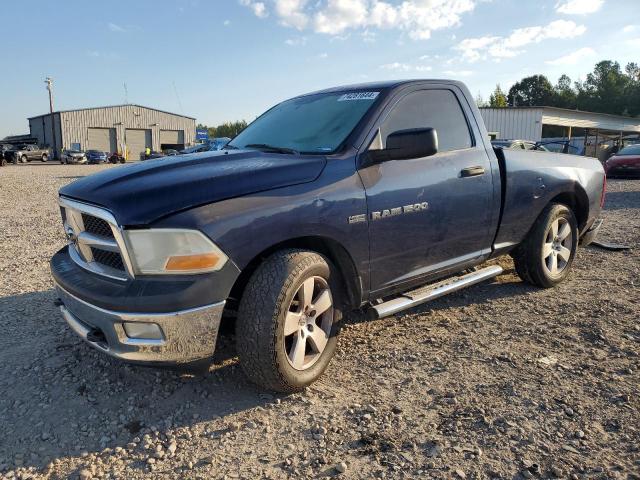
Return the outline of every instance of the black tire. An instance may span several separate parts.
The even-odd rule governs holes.
[[[7,165],[7,161],[4,157],[0,157],[0,166],[3,167]]]
[[[292,249],[274,253],[259,266],[248,281],[239,306],[236,328],[236,345],[242,368],[251,381],[270,390],[287,393],[300,391],[318,379],[327,367],[336,350],[340,321],[342,317],[342,287],[338,272],[328,259],[314,252]],[[332,300],[332,311],[328,314],[331,322],[324,333],[328,336],[324,348],[315,361],[303,369],[295,369],[286,348],[294,349],[285,345],[295,334],[285,337],[285,318],[295,303],[304,281],[324,279]],[[303,340],[303,350],[306,354],[308,346]]]
[[[41,160],[43,162],[47,162],[48,160],[48,154],[44,153],[43,155],[42,153]]]
[[[123,158],[121,160],[120,158],[120,163],[123,164],[127,161],[125,160],[127,159]]]
[[[571,209],[562,204],[552,203],[545,208],[536,221],[525,239],[512,253],[516,271],[519,277],[526,282],[544,288],[551,288],[562,282],[569,274],[576,254],[578,243],[578,231],[576,219]],[[571,233],[565,238],[571,240],[571,246],[558,242],[556,238],[550,240],[552,224],[557,221],[563,225],[567,223]],[[554,251],[555,247],[551,249],[551,257],[544,255],[547,251],[545,244],[555,246],[557,242],[559,248],[566,248],[570,253],[567,260],[563,259],[560,251]],[[556,269],[562,263],[562,267],[554,275],[548,263],[556,262]]]
[[[23,155],[21,158],[21,163],[26,163],[30,161],[26,155]]]

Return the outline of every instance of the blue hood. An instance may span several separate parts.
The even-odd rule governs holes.
[[[281,187],[314,181],[320,174],[326,163],[326,158],[321,156],[305,156],[265,153],[252,150],[207,152],[189,155],[166,157],[114,168],[80,179],[62,188],[60,194],[83,202],[101,206],[111,211],[119,223],[124,226],[145,225],[168,215],[201,205]]]

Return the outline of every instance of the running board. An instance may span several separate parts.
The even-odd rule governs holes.
[[[424,303],[492,278],[503,272],[503,268],[497,265],[483,268],[468,274],[452,278],[433,284],[427,285],[416,290],[404,293],[394,299],[372,306],[376,318],[381,318],[392,315],[401,311]]]

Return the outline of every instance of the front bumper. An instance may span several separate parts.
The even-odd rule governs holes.
[[[120,359],[137,363],[166,364],[190,364],[213,356],[219,327],[225,303],[224,301],[201,307],[166,313],[136,313],[111,311],[91,304],[73,295],[56,283],[61,313],[68,324],[77,334],[93,347],[107,354]],[[125,331],[124,323],[152,323],[157,325],[163,334],[161,339],[130,338]]]

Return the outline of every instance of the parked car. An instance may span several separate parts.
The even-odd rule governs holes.
[[[247,377],[266,388],[285,392],[298,391],[319,378],[334,355],[341,318],[350,309],[364,308],[372,318],[386,317],[502,273],[498,264],[480,266],[487,260],[510,254],[520,279],[543,288],[556,286],[568,277],[579,242],[589,243],[597,233],[604,196],[605,173],[597,159],[492,147],[481,116],[468,89],[460,81],[417,80],[376,83],[328,89],[286,100],[259,117],[221,150],[172,162],[145,162],[83,178],[61,188],[59,202],[69,244],[54,255],[50,264],[62,314],[71,328],[94,348],[119,359],[150,364],[187,364],[208,359],[213,354],[221,317],[236,314],[236,350]]]
[[[214,149],[213,149],[209,143],[203,143],[205,144],[200,144],[185,148],[185,149],[179,151],[179,154],[184,154],[197,153],[211,151],[216,150]]]
[[[549,141],[544,141],[544,140],[536,143],[536,149],[544,149],[551,152],[567,154],[576,155],[584,155],[584,149],[580,149],[571,144],[570,141],[563,141],[559,140]]]
[[[613,156],[608,159],[605,164],[605,169],[607,176],[636,177],[640,177],[640,144],[635,144],[624,147]]]
[[[87,163],[90,164],[95,164],[106,163],[108,160],[107,153],[100,151],[91,149],[86,151]]]
[[[61,164],[86,164],[88,160],[85,152],[77,150],[68,150],[66,149],[62,151],[61,158]]]
[[[179,155],[179,151],[178,151],[174,149],[166,149],[161,152],[166,156],[172,156]]]
[[[547,149],[537,148],[536,142],[524,140],[498,139],[496,140],[492,140],[491,143],[494,147],[510,149],[523,150],[545,150]]]
[[[192,146],[184,149],[179,152],[179,154],[199,153],[204,152],[221,150],[231,139],[227,137],[220,137],[212,139],[205,143]]]
[[[161,158],[167,155],[164,154],[166,153],[156,151],[152,151],[148,154],[150,155],[145,154],[141,154],[140,158],[142,161],[152,159]]]
[[[109,156],[108,160],[110,163],[115,164],[119,163],[123,164],[127,161],[126,160],[124,156],[118,152],[114,152]]]
[[[22,145],[6,153],[10,155],[12,163],[25,163],[34,160],[39,160],[43,162],[48,161],[50,153],[49,149],[41,148],[35,145]]]
[[[0,166],[5,166],[11,158],[11,154],[6,153],[12,150],[12,145],[8,144],[0,144]]]

